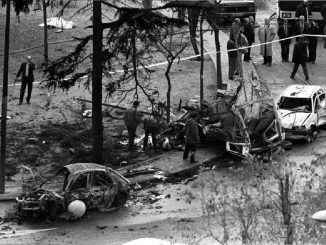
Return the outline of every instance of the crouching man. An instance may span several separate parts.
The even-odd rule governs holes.
[[[144,126],[145,136],[143,144],[143,150],[145,151],[147,146],[149,134],[151,134],[153,146],[156,153],[158,149],[157,144],[157,135],[159,134],[161,125],[161,121],[162,117],[158,112],[154,111],[153,111],[152,115],[144,118]]]
[[[195,163],[195,156],[197,144],[200,142],[199,132],[197,123],[198,113],[196,112],[192,112],[187,120],[184,130],[185,132],[185,139],[186,143],[184,152],[183,156],[183,160],[187,160],[189,152],[191,152],[190,161],[191,163]]]

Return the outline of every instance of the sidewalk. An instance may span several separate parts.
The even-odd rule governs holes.
[[[228,77],[228,69],[229,69],[228,65],[227,42],[229,38],[227,34],[226,35],[223,31],[219,31],[219,36],[221,56],[221,63],[222,77],[223,83],[227,85],[227,90],[231,91],[236,90],[237,87],[239,83],[235,80],[229,80]],[[203,36],[204,40],[204,47],[207,53],[208,52],[214,52],[216,51],[215,44],[215,38],[213,33],[209,32],[205,32]],[[254,66],[252,62],[242,62],[244,79],[245,83],[250,83],[248,79],[252,77],[253,72],[254,76],[258,77]],[[216,68],[216,53],[211,53],[213,54],[209,54]],[[247,84],[250,85],[251,87],[251,84]]]

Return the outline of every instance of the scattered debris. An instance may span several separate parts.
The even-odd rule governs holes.
[[[197,177],[198,179],[198,175],[195,175],[191,177],[186,179],[184,184],[186,185],[187,184],[191,181],[196,179]]]
[[[107,228],[109,226],[104,225],[106,226],[96,226],[96,228],[102,230]]]

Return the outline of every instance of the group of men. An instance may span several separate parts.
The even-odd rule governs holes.
[[[270,24],[270,18],[266,18],[263,25],[257,26],[255,25],[255,21],[252,16],[245,20],[243,28],[243,35],[247,42],[248,46],[251,46],[255,41],[255,28],[258,28],[258,37],[261,44],[260,47],[260,53],[263,57],[263,64],[270,66],[272,65],[272,42],[277,34],[280,40],[282,62],[289,62],[290,43],[291,45],[292,36],[305,34],[310,35],[314,35],[318,34],[319,28],[313,19],[311,13],[311,9],[308,0],[303,0],[303,2],[298,5],[296,11],[296,15],[299,20],[293,27],[289,24],[287,19],[284,19],[282,24],[276,32],[275,27]],[[306,80],[309,80],[309,76],[306,64],[308,62],[314,64],[316,60],[317,38],[316,36],[311,36],[303,37],[296,37],[296,42],[293,49],[292,61],[294,65],[290,78],[294,78],[300,64],[302,66]],[[227,45],[229,60],[229,79],[232,80],[239,69],[242,73],[242,67],[238,68],[241,64],[241,48],[245,46],[241,38],[241,33],[240,20],[236,18],[232,25],[229,39]],[[324,19],[324,31],[326,34],[326,4],[324,4],[321,13]],[[248,47],[245,51],[244,60],[248,62],[251,60],[250,53],[251,49]],[[326,40],[325,42],[325,49],[326,47]]]
[[[128,131],[129,140],[128,141],[128,148],[131,153],[135,150],[134,141],[135,140],[137,127],[143,122],[144,129],[145,135],[143,143],[143,150],[145,151],[147,147],[149,135],[151,134],[154,151],[157,152],[158,148],[157,137],[163,127],[162,114],[155,110],[149,115],[142,118],[141,114],[138,109],[139,105],[139,101],[134,101],[132,107],[127,109],[124,114],[124,121]],[[200,140],[198,126],[197,122],[199,115],[195,112],[191,112],[188,118],[185,126],[183,130],[185,135],[185,147],[183,155],[183,160],[187,160],[190,152],[190,162],[195,164],[195,160],[196,146]]]

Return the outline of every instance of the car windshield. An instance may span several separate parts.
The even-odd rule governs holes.
[[[311,112],[312,110],[312,103],[310,98],[301,98],[285,97],[281,97],[281,98],[278,104],[279,108],[282,109],[290,110],[294,111]]]

